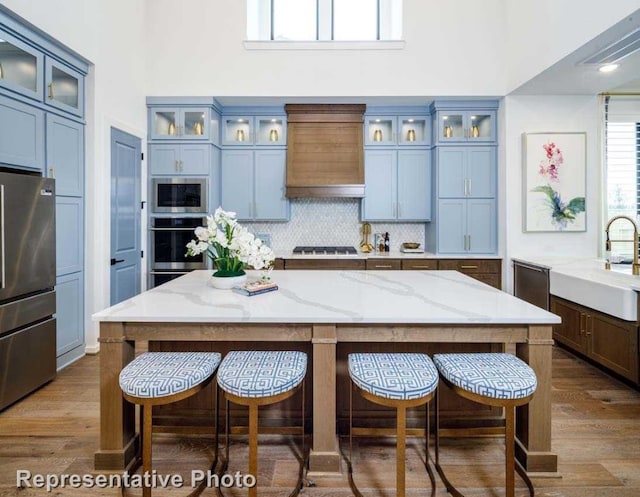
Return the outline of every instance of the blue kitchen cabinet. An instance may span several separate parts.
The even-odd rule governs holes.
[[[286,168],[286,150],[256,150],[254,154],[254,203],[253,214],[254,220],[289,220],[289,201],[285,196]]]
[[[431,217],[431,158],[428,150],[399,150],[397,165],[397,199],[398,204],[397,219],[403,221],[429,221]]]
[[[399,146],[424,146],[430,144],[431,134],[431,123],[430,118],[426,115],[410,115],[408,116],[398,116],[397,121],[397,142]]]
[[[69,113],[82,117],[84,114],[84,91],[85,79],[83,74],[67,65],[56,60],[50,57],[45,57],[45,101],[48,105]]]
[[[430,108],[433,119],[433,143],[437,145],[463,143],[494,143],[497,139],[497,125],[496,121],[498,104],[496,100],[484,101],[434,101]]]
[[[496,148],[489,146],[482,147],[464,146],[456,147],[442,147],[437,149],[438,173],[438,194],[439,198],[495,197],[496,179]]]
[[[43,171],[44,166],[45,148],[45,112],[35,107],[0,95],[0,163]]]
[[[259,146],[286,146],[287,140],[287,125],[286,116],[279,115],[275,116],[268,115],[268,116],[258,115],[254,117],[254,121],[256,133],[255,138],[255,144]]]
[[[395,145],[396,141],[397,116],[383,115],[367,115],[365,118],[365,146],[386,146]]]
[[[193,144],[179,144],[149,144],[149,170],[151,175],[191,175],[208,176],[211,168],[211,145],[195,143]]]
[[[46,127],[47,139],[45,176],[55,178],[56,196],[72,196],[81,197],[84,193],[84,125],[75,121],[54,114],[46,113]]]
[[[362,202],[361,219],[368,221],[427,221],[431,218],[430,205],[431,193],[430,180],[431,174],[429,150],[409,150],[381,149],[379,150],[365,150],[365,196]]]
[[[84,242],[84,203],[82,198],[76,197],[65,197],[56,195],[56,273],[58,276],[74,272],[82,271],[84,264],[83,250]]]
[[[84,329],[84,270],[85,222],[84,183],[85,157],[84,117],[85,79],[89,67],[89,63],[67,49],[0,6],[0,106],[0,163],[38,171],[56,180],[56,269],[57,367],[61,368],[85,354]]]
[[[445,198],[438,201],[438,221],[437,225],[438,253],[459,254],[488,254],[495,253],[497,246],[497,240],[495,199],[477,199]]]
[[[199,107],[158,107],[152,106],[149,111],[149,131],[150,139],[155,140],[174,140],[181,141],[190,140],[207,141],[212,140],[212,135],[217,135],[218,131],[218,123],[216,114],[212,115],[210,107],[203,106]]]
[[[290,210],[289,202],[284,195],[286,168],[286,150],[258,150],[234,149],[232,150],[223,150],[221,154],[221,177],[220,181],[221,203],[223,209],[236,212],[239,220],[250,221],[285,221],[289,219]]]
[[[364,129],[366,146],[421,146],[423,147],[429,145],[431,137],[431,122],[428,114],[420,114],[410,115],[368,114],[365,118],[365,124]]]
[[[223,150],[221,154],[221,205],[224,210],[236,212],[238,220],[249,220],[253,219],[253,213],[252,208],[253,200],[254,152],[249,150]]]
[[[364,162],[365,172],[365,194],[362,204],[362,220],[396,220],[397,188],[397,152],[393,150],[365,150]]]
[[[44,56],[42,52],[11,34],[7,31],[0,28],[0,87],[36,100],[42,100],[43,90],[43,80]]]
[[[77,272],[57,277],[56,284],[56,332],[57,367],[60,368],[76,359],[84,354],[85,339],[83,314],[84,272]]]
[[[240,115],[235,114],[222,116],[222,143],[224,146],[253,147],[282,147],[286,146],[287,140],[287,123],[285,115],[277,114],[264,114],[251,115],[250,112],[256,112],[256,109],[244,109],[248,114]]]

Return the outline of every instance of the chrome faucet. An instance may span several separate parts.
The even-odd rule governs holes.
[[[610,263],[611,245],[612,242],[633,242],[633,254],[632,275],[640,275],[640,266],[638,254],[639,246],[639,233],[638,226],[634,220],[627,216],[620,215],[612,218],[607,223],[605,230],[606,234],[605,251],[606,249],[607,259],[605,265],[605,269],[611,269]],[[632,224],[634,232],[633,235],[633,240],[610,240],[609,233],[610,227],[614,221],[618,220],[623,219],[628,221]]]

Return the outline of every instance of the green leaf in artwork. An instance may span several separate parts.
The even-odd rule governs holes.
[[[571,200],[570,200],[565,209],[573,214],[577,214],[577,213],[585,211],[585,197],[577,197]]]

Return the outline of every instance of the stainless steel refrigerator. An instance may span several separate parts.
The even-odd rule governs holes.
[[[56,365],[55,275],[56,271],[55,240],[55,200],[54,181],[34,174],[22,174],[0,169],[0,411],[55,377]]]

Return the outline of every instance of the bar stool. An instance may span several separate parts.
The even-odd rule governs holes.
[[[302,443],[302,455],[298,482],[289,497],[296,497],[302,488],[303,476],[306,459],[304,437],[304,382],[307,366],[307,354],[297,351],[231,351],[225,357],[220,366],[218,374],[218,384],[224,394],[226,401],[225,443],[226,443],[224,468],[226,469],[229,459],[229,402],[249,407],[249,474],[258,479],[258,407],[280,402],[294,395],[298,389],[302,388],[302,423],[301,427]],[[257,497],[257,485],[248,489],[249,497]]]
[[[432,496],[435,495],[435,479],[429,464],[429,411],[428,404],[433,397],[438,383],[438,372],[432,360],[426,354],[412,353],[353,353],[348,355],[348,368],[352,386],[356,387],[362,397],[371,402],[396,409],[396,481],[397,497],[404,497],[406,492],[405,471],[406,445],[406,409],[426,404],[426,428],[425,432],[426,444],[425,466],[430,478],[432,487]],[[351,388],[349,406],[349,439],[350,451],[348,464],[349,482],[354,495],[362,497],[354,482],[351,461],[353,432],[361,431],[352,427],[352,400],[353,388]]]
[[[515,407],[527,404],[533,396],[537,386],[537,378],[532,368],[514,355],[503,353],[459,353],[455,354],[437,354],[432,357],[444,382],[462,397],[481,404],[505,408],[505,479],[506,497],[514,497],[515,491],[514,469],[519,473],[527,485],[530,495],[534,495],[533,485],[523,468],[515,461]],[[436,468],[450,494],[456,497],[464,497],[447,479],[439,463],[439,416],[438,395],[436,395]]]
[[[142,459],[143,473],[152,474],[152,406],[173,403],[191,396],[203,389],[212,379],[220,363],[221,354],[209,352],[148,352],[140,355],[121,370],[119,377],[119,385],[126,400],[141,406],[142,428]],[[215,458],[212,468],[217,464],[217,403],[216,401],[215,418],[215,436],[216,444]],[[143,497],[151,497],[151,486],[143,486]]]

